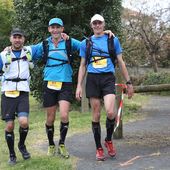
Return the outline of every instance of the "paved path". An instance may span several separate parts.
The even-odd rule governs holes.
[[[150,101],[147,105],[143,107],[139,114],[145,114],[145,119],[124,125],[124,138],[119,140],[114,140],[117,150],[118,155],[114,158],[108,157],[106,161],[102,162],[95,161],[95,147],[93,137],[91,132],[84,134],[76,135],[67,139],[68,140],[67,145],[71,154],[78,158],[77,170],[170,170],[170,97],[158,96],[152,96]],[[104,132],[102,132],[102,136],[104,137]]]

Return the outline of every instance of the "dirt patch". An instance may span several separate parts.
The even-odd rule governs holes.
[[[154,133],[148,132],[150,133],[144,133],[138,134],[140,133],[133,135],[135,134],[131,135],[126,135],[124,138],[124,142],[130,145],[138,145],[145,146],[153,148],[166,147],[170,146],[170,138],[169,133],[163,132],[161,132],[157,133],[159,132]]]

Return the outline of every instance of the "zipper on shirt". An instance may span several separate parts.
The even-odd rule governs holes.
[[[19,78],[20,70],[20,68],[19,64],[20,60],[17,61],[18,70],[18,74],[17,78]],[[16,89],[17,91],[18,83],[20,82],[16,82]]]

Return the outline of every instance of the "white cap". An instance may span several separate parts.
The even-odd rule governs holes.
[[[96,14],[91,18],[91,22],[89,23],[93,23],[92,22],[97,20],[103,22],[104,22],[104,20],[103,16],[99,15],[100,14]]]

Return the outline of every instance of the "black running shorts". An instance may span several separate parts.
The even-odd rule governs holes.
[[[114,74],[109,72],[110,73],[88,73],[86,83],[86,97],[89,98],[93,97],[98,98],[103,98],[105,95],[110,94],[115,94],[115,78]]]
[[[62,86],[61,90],[57,90],[49,89],[47,86],[47,82],[45,82],[44,85],[43,101],[43,106],[46,107],[50,107],[55,105],[59,102],[57,101],[64,100],[70,102],[71,102],[73,97],[72,94],[72,83],[70,82],[64,82],[62,85]]]
[[[30,93],[21,91],[19,96],[15,98],[7,97],[6,97],[4,93],[1,96],[1,110],[2,120],[6,120],[6,121],[10,120],[14,120],[18,113],[20,113],[28,116],[29,112],[29,94]]]

